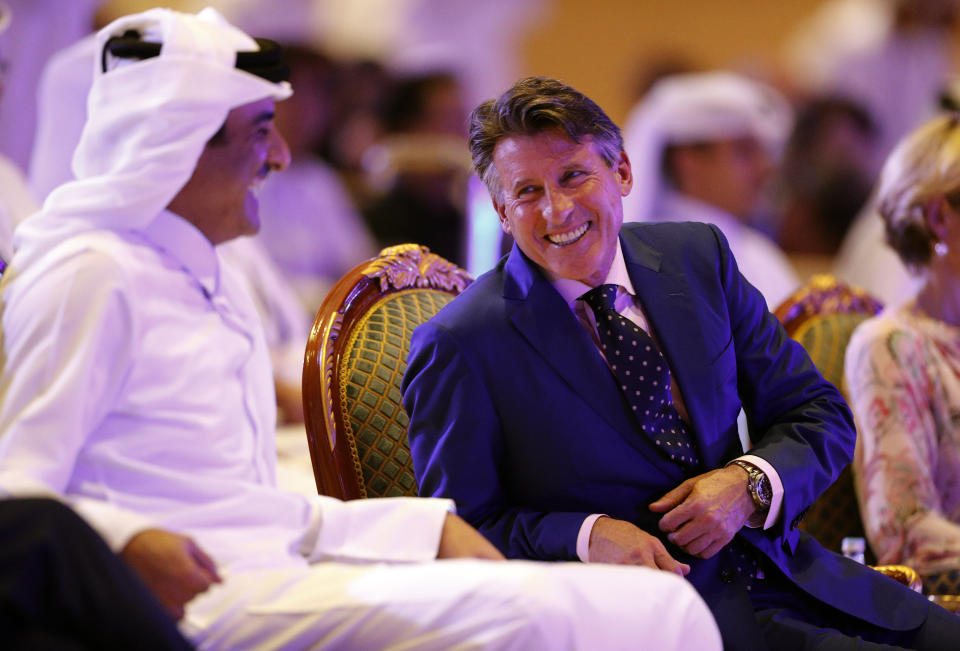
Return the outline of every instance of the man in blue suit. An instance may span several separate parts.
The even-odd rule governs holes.
[[[851,415],[835,388],[823,380],[801,347],[787,337],[756,290],[742,278],[720,230],[700,223],[622,225],[621,201],[634,183],[618,127],[586,96],[555,80],[531,77],[476,109],[471,118],[470,141],[475,168],[488,188],[504,229],[516,242],[510,254],[413,335],[404,386],[404,403],[410,417],[410,441],[421,494],[454,498],[460,513],[509,557],[645,565],[685,575],[713,609],[727,648],[802,647],[828,640],[839,649],[860,644],[856,638],[921,648],[950,648],[960,636],[960,621],[885,576],[827,551],[797,527],[805,510],[851,459],[855,438]],[[741,407],[748,416],[754,446],[744,455],[735,424]]]

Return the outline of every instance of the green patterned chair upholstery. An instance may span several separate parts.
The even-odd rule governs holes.
[[[833,384],[845,395],[844,362],[846,348],[855,327],[881,310],[882,304],[861,290],[846,285],[827,275],[816,275],[776,309],[775,313],[789,335],[803,346],[825,379]],[[855,492],[851,468],[847,466],[833,485],[812,505],[801,524],[801,528],[807,531],[829,549],[839,551],[843,537],[865,537]],[[868,548],[868,563],[873,560]]]
[[[925,594],[945,596],[953,596],[954,600],[948,600],[952,603],[954,612],[960,612],[960,570],[956,569],[949,569],[939,572],[926,574],[921,576],[924,586],[924,590]]]
[[[306,350],[303,380],[303,397],[309,449],[319,493],[345,499],[413,495],[418,494],[406,436],[408,419],[402,405],[400,387],[413,330],[440,310],[473,280],[465,271],[419,245],[407,244],[384,249],[377,258],[357,266],[334,286],[317,314]]]

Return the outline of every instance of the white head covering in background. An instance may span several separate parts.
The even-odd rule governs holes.
[[[273,83],[235,67],[238,52],[259,50],[257,42],[225,21],[215,10],[207,8],[194,16],[159,8],[118,19],[97,33],[97,51],[101,53],[107,40],[132,29],[140,32],[144,40],[163,43],[159,56],[143,60],[119,60],[119,66],[103,72],[99,55],[87,104],[88,119],[72,161],[76,179],[52,191],[40,212],[24,221],[15,234],[15,265],[21,266],[68,237],[89,229],[143,230],[164,209],[188,181],[208,140],[222,126],[230,109],[265,98],[286,99],[292,92],[287,82]]]
[[[12,14],[11,10],[9,6],[6,2],[0,1],[0,33],[4,32],[10,24]]]
[[[767,86],[730,72],[709,72],[668,76],[655,83],[641,102],[630,112],[624,127],[624,148],[631,162],[634,180],[633,189],[624,201],[624,221],[650,221],[665,184],[661,168],[663,152],[667,145],[707,142],[752,135],[776,152],[783,144],[790,129],[792,118],[790,107],[778,92]]]

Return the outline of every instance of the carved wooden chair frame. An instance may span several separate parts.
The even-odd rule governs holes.
[[[358,478],[362,476],[361,464],[355,440],[348,433],[349,425],[337,405],[345,399],[342,394],[344,363],[353,331],[364,322],[367,315],[391,295],[414,290],[432,289],[456,296],[473,281],[467,272],[424,247],[414,244],[404,244],[383,249],[378,257],[358,265],[340,279],[325,299],[314,321],[306,350],[303,375],[303,397],[308,444],[319,493],[343,499],[363,498],[368,496],[366,488]]]

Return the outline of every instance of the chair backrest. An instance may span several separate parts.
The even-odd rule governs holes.
[[[308,443],[319,493],[345,499],[418,494],[407,439],[408,417],[402,406],[400,387],[413,330],[434,315],[473,281],[467,272],[419,245],[405,244],[384,249],[379,256],[352,269],[332,288],[316,316],[306,349],[303,377],[303,396]]]
[[[780,305],[774,312],[789,335],[803,346],[823,376],[846,395],[844,380],[844,358],[846,347],[855,328],[864,320],[878,313],[883,305],[864,291],[850,286],[829,275],[821,274],[813,277]]]
[[[882,304],[862,290],[847,285],[828,275],[816,275],[775,310],[775,314],[791,337],[801,343],[822,375],[846,396],[844,373],[844,358],[847,345],[856,326],[882,309]],[[838,478],[809,509],[801,526],[830,550],[840,551],[843,537],[865,537],[859,511],[851,469],[847,466]]]

